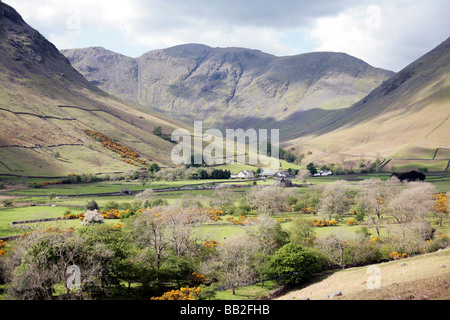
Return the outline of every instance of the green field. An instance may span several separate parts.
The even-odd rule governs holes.
[[[65,211],[71,209],[66,207],[36,206],[38,207],[14,208],[4,209],[0,210],[0,237],[5,237],[17,235],[22,233],[22,229],[14,228],[10,227],[10,223],[14,221],[34,220],[51,218],[62,217]]]

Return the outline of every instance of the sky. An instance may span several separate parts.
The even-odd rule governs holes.
[[[17,10],[26,21],[60,49],[82,48],[98,46],[132,57],[137,57],[149,51],[189,43],[197,43],[215,47],[241,47],[255,49],[278,56],[294,55],[319,51],[344,52],[363,60],[373,66],[394,71],[399,71],[450,37],[450,0],[318,0],[314,1],[292,0],[116,0],[2,0]]]

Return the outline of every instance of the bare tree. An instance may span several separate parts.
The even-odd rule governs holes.
[[[403,190],[390,202],[389,207],[391,216],[395,219],[401,229],[402,236],[406,237],[406,233],[409,223],[425,221],[433,206],[432,196],[436,193],[436,189],[432,184],[424,182],[411,182],[406,184],[406,188]]]
[[[137,216],[133,216],[129,226],[132,231],[132,240],[140,249],[151,250],[154,256],[154,266],[157,270],[161,268],[162,262],[166,255],[170,244],[165,234],[166,232],[166,226],[161,218],[159,217],[158,212],[144,212]]]
[[[143,201],[150,200],[154,199],[156,195],[154,190],[150,188],[147,189],[143,191],[144,192],[138,193],[135,197],[135,199],[138,201]]]
[[[178,208],[171,206],[164,208],[158,208],[161,215],[161,218],[165,225],[167,232],[167,238],[169,241],[171,249],[172,248],[176,255],[180,256],[193,255],[196,253],[196,245],[201,238],[201,231],[199,227],[202,223],[206,222],[208,218],[207,209],[197,207],[185,208]]]
[[[169,250],[173,250],[174,253],[179,256],[185,256],[191,254],[195,254],[196,244],[200,238],[201,231],[198,227],[201,223],[205,222],[208,217],[206,210],[198,207],[182,207],[168,206],[166,207],[156,207],[139,215],[134,217],[131,226],[133,236],[133,240],[139,247],[151,250],[155,259],[155,268],[160,269],[164,260],[169,254]]]
[[[233,195],[233,191],[231,189],[225,188],[217,188],[214,192],[212,196],[210,201],[210,205],[213,207],[219,207],[223,208],[232,204],[233,204],[233,198],[232,200]]]
[[[368,224],[376,229],[378,237],[380,236],[382,217],[389,212],[388,203],[395,197],[398,192],[396,185],[389,180],[384,182],[380,179],[363,180],[359,186],[359,193],[356,199],[356,202],[359,208],[367,218]]]
[[[326,216],[328,220],[331,220],[333,216],[338,216],[344,214],[349,209],[351,201],[350,187],[346,181],[335,181],[325,186],[320,202],[319,207],[320,212]]]
[[[236,288],[251,283],[254,279],[256,272],[254,261],[255,255],[259,250],[259,246],[257,242],[248,237],[242,237],[221,245],[217,249],[217,256],[214,257],[202,264],[201,269],[203,273],[216,276],[223,285],[229,289],[230,287],[234,296],[236,293]]]
[[[255,227],[249,231],[249,236],[257,241],[259,245],[262,249],[264,254],[272,254],[278,248],[288,242],[288,234],[282,230],[280,223],[271,218],[265,214],[260,214],[255,224]]]
[[[304,183],[306,183],[307,179],[311,176],[311,172],[308,170],[300,170],[296,178],[301,182]]]
[[[369,263],[375,261],[377,258],[377,250],[373,248],[368,240],[368,235],[363,233],[355,233],[347,234],[332,234],[326,237],[318,238],[316,246],[334,262],[338,264],[340,267],[344,268],[348,265],[352,265],[362,263]]]
[[[247,198],[252,205],[259,211],[270,215],[277,212],[282,212],[287,209],[286,200],[288,194],[285,188],[272,186],[266,187],[261,187],[255,187],[250,190],[247,194]]]
[[[316,246],[322,251],[333,261],[343,268],[345,267],[344,258],[344,253],[349,244],[346,240],[342,235],[332,234],[324,238],[320,238],[317,242]]]

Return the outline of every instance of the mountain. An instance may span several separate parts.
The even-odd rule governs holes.
[[[170,165],[170,153],[174,145],[160,136],[152,134],[156,127],[161,126],[164,133],[170,133],[175,129],[188,127],[161,115],[115,97],[99,89],[84,78],[55,47],[37,31],[30,27],[12,7],[0,2],[0,174],[22,176],[63,176],[70,174],[117,172],[133,169],[151,160],[164,165]]]
[[[284,57],[278,57],[255,50],[240,48],[214,48],[197,44],[186,44],[162,50],[151,51],[135,59],[118,54],[99,47],[67,50],[62,51],[74,67],[92,83],[112,94],[161,112],[170,117],[191,124],[196,120],[203,120],[206,127],[223,128],[275,128],[281,122],[282,138],[286,140],[301,135],[304,131],[296,125],[299,114],[307,113],[310,120],[322,116],[323,110],[327,113],[349,107],[393,75],[393,72],[375,68],[360,60],[343,53],[320,52]]]
[[[314,153],[309,159],[329,163],[337,161],[356,160],[364,158],[375,159],[385,159],[386,169],[416,169],[420,167],[427,167],[434,170],[445,170],[449,168],[450,159],[450,82],[450,37],[434,49],[389,79],[356,104],[340,113],[332,116],[326,121],[326,125],[316,131],[285,143],[290,150],[302,153]]]

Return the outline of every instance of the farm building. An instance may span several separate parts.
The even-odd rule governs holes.
[[[330,176],[334,174],[332,172],[328,170],[329,171],[321,171],[313,175],[317,177],[322,176]]]

